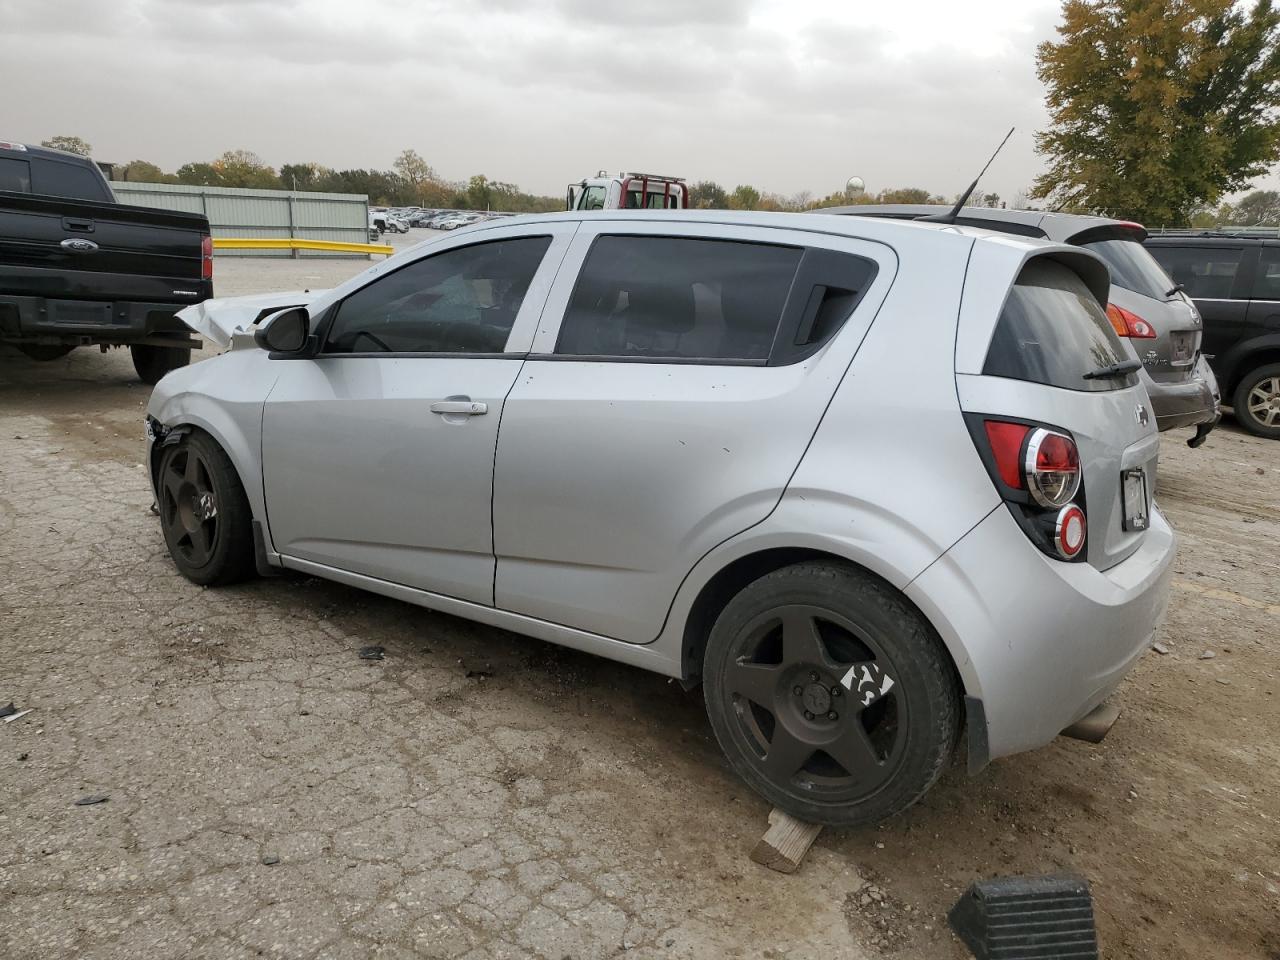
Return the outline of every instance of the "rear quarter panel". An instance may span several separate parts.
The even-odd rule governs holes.
[[[811,549],[849,559],[902,589],[1001,503],[969,436],[958,406],[954,370],[956,322],[971,244],[932,230],[900,241],[898,273],[892,289],[860,347],[778,505],[765,520],[725,542],[695,566],[678,593],[661,641],[678,650],[685,621],[699,592],[715,574],[740,557],[779,547]],[[958,645],[952,652],[964,680],[967,657]]]

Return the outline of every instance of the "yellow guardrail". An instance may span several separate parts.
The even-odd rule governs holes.
[[[287,238],[227,238],[215,237],[212,242],[215,249],[270,249],[309,250],[339,253],[354,253],[392,255],[396,249],[391,245]]]

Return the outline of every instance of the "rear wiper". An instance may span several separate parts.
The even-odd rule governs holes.
[[[1131,360],[1118,362],[1096,369],[1083,375],[1085,380],[1115,378],[1128,375],[1141,369],[1142,365],[1139,361]]]
[[[1164,295],[1167,300],[1175,294],[1185,290],[1184,284],[1180,283],[1176,283],[1170,290],[1166,291]]]

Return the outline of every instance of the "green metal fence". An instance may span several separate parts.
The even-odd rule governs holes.
[[[120,203],[200,213],[208,217],[214,238],[273,239],[300,239],[355,243],[368,243],[368,199],[366,195],[284,191],[127,182],[112,182],[112,189]],[[218,256],[287,257],[358,257],[362,255],[306,250],[225,250],[219,250]]]

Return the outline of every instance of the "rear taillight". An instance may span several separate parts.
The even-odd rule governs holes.
[[[1080,468],[1078,451],[1072,438],[1063,434],[1041,428],[1035,430],[1028,439],[1024,461],[1024,476],[1033,499],[1041,506],[1049,508],[1062,507],[1074,498],[1080,486]]]
[[[1049,556],[1068,561],[1083,560],[1087,534],[1081,462],[1075,440],[1068,432],[1038,423],[994,418],[965,414],[971,433],[1002,497],[1030,539]]]
[[[1156,339],[1157,333],[1150,323],[1130,311],[1113,304],[1108,304],[1106,311],[1107,316],[1116,333],[1120,336],[1138,339]]]
[[[1083,511],[1074,503],[1062,508],[1055,519],[1054,536],[1054,547],[1063,559],[1072,560],[1083,550],[1086,536],[1086,519]]]
[[[207,235],[202,237],[201,250],[202,261],[201,272],[201,279],[206,280],[212,280],[213,276],[213,245],[211,236]]]
[[[1006,485],[1015,489],[1026,489],[1022,479],[1022,455],[1023,443],[1031,429],[1028,425],[1023,424],[990,420],[985,420],[984,427],[999,475]]]

